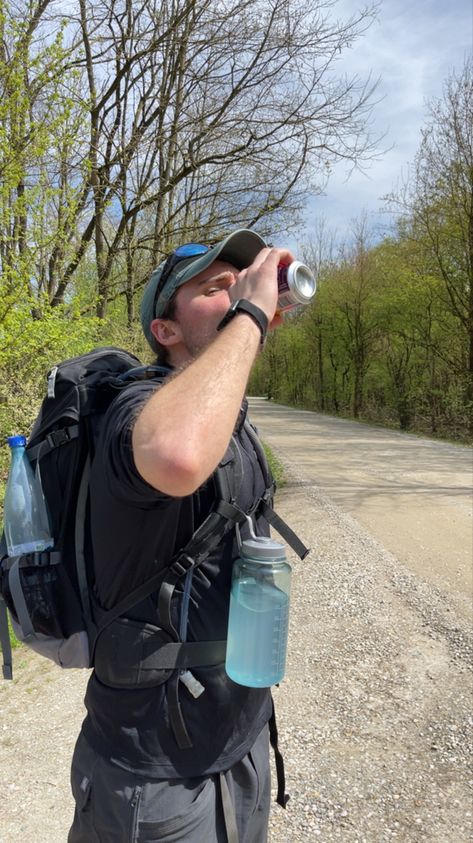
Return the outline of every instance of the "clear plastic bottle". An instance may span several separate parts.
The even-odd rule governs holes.
[[[226,672],[233,681],[248,687],[268,687],[280,681],[284,677],[287,646],[291,568],[286,559],[285,549],[283,545],[269,538],[253,536],[242,542],[240,556],[233,565],[226,657]]]
[[[34,473],[28,459],[26,452],[26,438],[22,436],[13,436],[8,438],[8,443],[11,449],[11,463],[4,501],[4,529],[8,556],[16,556],[32,552],[45,550],[53,545],[46,505],[41,485]]]

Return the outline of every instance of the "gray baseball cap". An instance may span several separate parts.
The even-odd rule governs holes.
[[[210,248],[201,247],[197,254],[189,256],[177,257],[174,265],[167,276],[162,289],[157,293],[159,283],[167,261],[163,261],[153,272],[143,294],[140,312],[142,327],[147,340],[153,350],[156,351],[157,345],[150,329],[151,322],[156,318],[162,315],[169,301],[176,290],[208,267],[217,259],[228,262],[240,270],[249,266],[261,250],[267,245],[261,237],[251,230],[241,229],[232,233],[219,243]]]

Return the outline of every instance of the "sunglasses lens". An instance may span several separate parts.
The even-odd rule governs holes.
[[[195,257],[199,255],[204,254],[209,251],[210,247],[200,244],[187,243],[177,248],[168,258],[163,268],[162,274],[157,287],[153,304],[153,315],[156,311],[156,304],[159,297],[171,272],[179,261],[191,257]]]
[[[191,257],[206,253],[209,249],[209,247],[201,244],[197,244],[189,243],[190,244],[185,244],[177,248],[174,253],[175,257],[182,259],[186,257]]]

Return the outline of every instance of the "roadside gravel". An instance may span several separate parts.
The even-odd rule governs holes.
[[[273,843],[343,841],[347,843],[385,843],[392,841],[462,843],[472,840],[473,784],[472,754],[473,690],[471,671],[472,632],[456,615],[447,597],[406,570],[356,523],[313,487],[292,483],[285,490],[285,515],[314,550],[305,562],[294,562],[289,676],[275,693],[287,763],[291,799],[286,813],[272,813]]]
[[[274,694],[290,799],[286,812],[275,805],[271,819],[271,843],[389,843],[394,840],[415,843],[468,843],[473,837],[472,703],[473,689],[471,670],[472,634],[445,594],[407,571],[363,529],[286,464],[289,480],[277,502],[277,509],[313,550],[304,563],[291,557],[294,565],[288,675]],[[70,757],[83,714],[82,698],[87,677],[84,672],[63,672],[22,649],[16,659],[15,682],[0,684],[0,843],[65,843],[72,812],[68,783]]]

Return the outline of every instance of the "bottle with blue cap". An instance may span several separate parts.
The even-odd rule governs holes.
[[[8,556],[17,556],[34,552],[40,552],[52,547],[53,543],[45,500],[40,481],[33,471],[26,453],[26,438],[22,436],[11,436],[7,440],[11,450],[11,463],[4,501],[4,530]]]
[[[287,646],[291,568],[286,559],[285,546],[271,538],[255,536],[250,519],[248,517],[251,538],[241,542],[240,556],[233,565],[225,668],[229,677],[239,684],[249,687],[270,687],[284,678]]]

